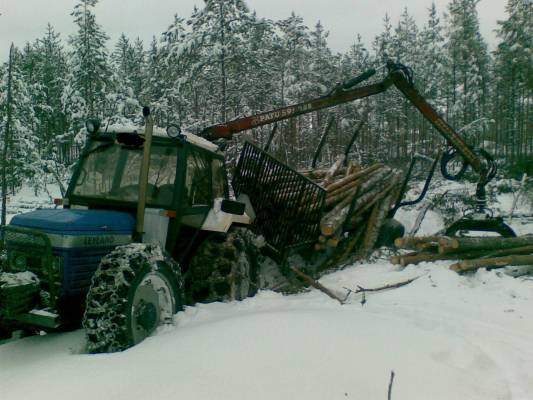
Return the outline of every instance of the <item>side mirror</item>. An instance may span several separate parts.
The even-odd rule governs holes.
[[[245,204],[237,201],[230,200],[224,199],[221,204],[221,210],[227,213],[237,215],[244,215],[245,209]]]

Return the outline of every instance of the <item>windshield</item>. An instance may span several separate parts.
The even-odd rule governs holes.
[[[137,202],[140,171],[143,153],[142,149],[127,147],[118,144],[95,141],[85,154],[73,191],[74,196],[123,201],[130,202]],[[147,192],[147,204],[167,206],[172,205],[177,164],[177,147],[152,145]]]

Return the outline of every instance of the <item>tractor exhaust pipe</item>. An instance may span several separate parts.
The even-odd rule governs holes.
[[[145,119],[145,138],[143,149],[143,157],[139,179],[139,191],[136,220],[136,231],[134,240],[142,243],[144,231],[144,219],[146,202],[146,198],[148,182],[148,175],[150,163],[151,144],[152,140],[154,122],[152,116],[151,117],[149,107],[145,106],[143,109],[143,115]]]

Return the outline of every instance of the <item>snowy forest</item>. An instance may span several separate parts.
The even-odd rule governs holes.
[[[168,26],[149,43],[124,34],[112,45],[93,10],[98,0],[80,0],[71,12],[78,32],[65,38],[49,24],[41,37],[21,48],[12,47],[9,58],[0,67],[0,139],[10,187],[14,190],[24,181],[37,187],[43,183],[43,174],[51,174],[64,182],[84,143],[86,117],[99,117],[105,124],[142,123],[141,106],[150,105],[158,125],[180,124],[183,129],[195,133],[208,125],[324,95],[339,83],[392,60],[413,68],[415,86],[445,118],[472,146],[484,148],[496,156],[508,177],[531,171],[530,157],[533,152],[533,2],[524,0],[506,0],[506,19],[498,22],[497,41],[492,52],[480,32],[477,11],[478,0],[451,0],[442,16],[433,5],[428,11],[425,23],[417,24],[406,8],[397,22],[385,14],[381,33],[367,46],[355,31],[352,46],[344,53],[333,52],[328,44],[328,29],[319,22],[308,27],[296,12],[279,21],[265,19],[251,11],[243,0],[206,0],[204,7],[193,9],[190,16],[169,16]],[[386,160],[398,165],[406,162],[414,152],[431,155],[444,145],[444,140],[396,89],[392,88],[383,94],[290,120],[282,124],[271,148],[276,157],[297,167],[307,167],[330,114],[334,116],[334,125],[323,154],[323,162],[329,162],[343,150],[359,123],[366,121],[354,148],[355,156],[364,163]],[[266,140],[271,128],[267,126],[239,136],[239,141],[248,136],[260,144]]]

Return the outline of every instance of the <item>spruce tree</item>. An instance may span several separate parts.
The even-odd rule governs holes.
[[[502,143],[511,162],[518,161],[522,156],[524,151],[530,154],[533,150],[533,140],[530,131],[533,125],[533,3],[525,0],[508,0],[506,7],[508,18],[504,21],[499,21],[498,37],[500,42],[495,53],[495,69],[496,83],[494,111],[497,116],[497,141]]]
[[[192,68],[197,71],[196,78],[197,86],[201,91],[202,97],[213,105],[206,116],[213,122],[225,121],[239,113],[242,108],[240,92],[243,87],[243,74],[246,74],[247,52],[247,35],[251,20],[251,14],[243,0],[205,0],[204,8],[195,11],[188,22],[191,27],[190,42],[189,46],[193,48],[197,55],[197,63]]]
[[[446,48],[448,76],[447,80],[450,87],[451,98],[448,103],[451,110],[449,115],[452,123],[457,129],[464,129],[463,133],[472,145],[477,145],[482,137],[484,126],[483,122],[488,114],[487,106],[490,58],[488,54],[487,45],[480,33],[477,9],[478,0],[452,0],[448,7],[449,14],[446,26]]]
[[[107,111],[112,123],[127,123],[134,120],[140,113],[141,108],[139,102],[134,93],[134,50],[128,38],[122,33],[111,56],[112,66],[113,64],[112,72],[111,87],[108,91],[107,98],[111,100],[110,109]]]
[[[446,113],[447,111],[445,99],[445,81],[444,64],[445,66],[443,28],[442,28],[434,1],[428,11],[428,19],[421,32],[420,37],[420,62],[416,67],[416,81],[419,82],[418,88],[427,100],[443,117],[447,118]],[[429,154],[434,153],[440,146],[443,141],[426,120],[422,118],[421,133],[423,140],[424,153]]]
[[[108,37],[97,22],[95,15],[92,10],[99,0],[80,0],[71,14],[74,18],[74,22],[78,27],[77,33],[69,38],[71,49],[69,56],[69,66],[72,72],[72,86],[79,92],[85,103],[86,115],[103,117],[105,113],[105,100],[106,88],[110,82],[110,74],[106,44]]]
[[[32,98],[22,70],[23,64],[23,59],[19,50],[12,45],[9,62],[3,68],[2,78],[0,82],[0,115],[2,128],[4,157],[2,161],[7,172],[6,177],[7,187],[14,191],[26,180],[31,180],[40,169],[40,159],[37,148],[36,137],[33,131],[33,125],[35,121]]]
[[[66,117],[63,112],[62,96],[64,88],[67,69],[66,58],[59,34],[55,32],[52,26],[48,24],[44,36],[36,41],[35,50],[38,56],[35,68],[35,81],[39,87],[41,96],[38,101],[34,102],[35,110],[37,121],[37,133],[41,141],[40,149],[46,159],[49,157],[52,151],[52,147],[57,144],[56,138],[66,132]]]

